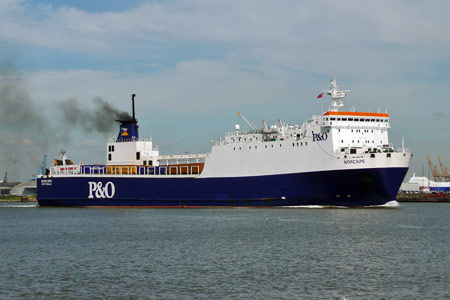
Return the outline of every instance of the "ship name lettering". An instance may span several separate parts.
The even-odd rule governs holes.
[[[52,184],[52,179],[42,179],[41,181],[41,185],[46,186],[51,186]]]
[[[103,186],[103,182],[88,182],[89,186],[89,194],[88,198],[92,199],[95,195],[95,198],[111,198],[114,196],[115,192],[115,186],[112,182],[108,182]]]
[[[344,164],[362,164],[360,163],[364,164],[365,162],[365,160],[363,159],[350,159],[348,160],[344,160]]]
[[[315,133],[311,134],[313,135],[313,141],[323,141],[327,140],[327,133]]]

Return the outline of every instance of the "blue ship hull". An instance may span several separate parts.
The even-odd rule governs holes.
[[[94,206],[117,207],[265,207],[311,205],[332,206],[346,206],[350,207],[383,205],[395,199],[408,168],[379,168],[375,169],[356,169],[248,177],[214,178],[200,178],[160,177],[144,178],[131,175],[122,177],[114,176],[98,176],[46,177],[38,178],[38,192],[37,197],[40,206],[72,206],[81,207]]]

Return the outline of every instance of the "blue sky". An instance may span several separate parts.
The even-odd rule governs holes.
[[[448,92],[450,85],[450,37],[448,33],[450,2],[446,1],[230,1],[46,1],[0,0],[0,38],[1,88],[13,82],[15,96],[20,97],[26,113],[15,117],[4,110],[5,117],[0,122],[6,133],[0,143],[0,174],[16,165],[15,177],[24,179],[37,168],[44,152],[54,159],[63,147],[75,161],[98,162],[104,154],[105,137],[117,135],[115,131],[107,135],[61,126],[57,103],[73,98],[89,109],[94,98],[101,97],[122,110],[129,110],[130,93],[137,93],[137,112],[142,136],[152,135],[163,153],[209,152],[211,139],[216,140],[238,122],[237,112],[241,112],[255,124],[280,118],[286,122],[301,123],[312,115],[321,113],[321,103],[315,98],[320,91],[328,88],[331,76],[336,75],[339,85],[352,91],[345,100],[348,106],[353,106],[362,111],[388,110],[393,121],[389,139],[399,148],[402,136],[415,155],[410,170],[419,173],[426,164],[425,154],[429,153],[435,161],[438,154],[450,167],[450,142],[448,135],[450,128],[450,108]],[[22,117],[41,125],[18,130],[14,122]],[[42,128],[46,128],[55,137],[45,144]],[[30,117],[32,111],[39,115]]]

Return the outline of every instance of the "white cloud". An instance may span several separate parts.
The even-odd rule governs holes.
[[[120,12],[89,13],[75,8],[67,7],[54,8],[47,6],[21,6],[22,1],[9,1],[0,6],[0,39],[60,49],[82,51],[111,51],[115,48],[123,49],[122,40],[131,40],[138,44],[165,41],[199,41],[220,42],[243,46],[254,47],[258,45],[281,47],[297,47],[302,44],[315,43],[332,47],[348,43],[390,43],[421,46],[430,43],[449,43],[450,37],[445,30],[450,26],[446,13],[450,8],[449,1],[420,2],[402,1],[382,1],[372,2],[350,1],[319,1],[309,2],[287,1],[174,1],[159,3],[146,3],[132,10]]]

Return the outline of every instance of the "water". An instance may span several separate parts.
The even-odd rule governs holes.
[[[160,209],[111,209],[37,208],[32,204],[0,203],[0,299],[345,299],[450,299],[450,203],[405,203],[397,208],[371,209]]]

